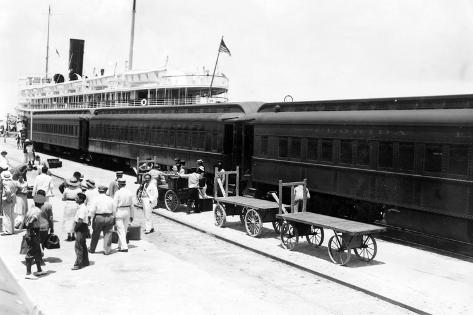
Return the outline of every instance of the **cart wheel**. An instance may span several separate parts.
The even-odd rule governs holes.
[[[215,207],[214,214],[215,221],[215,225],[219,227],[223,227],[225,225],[226,221],[226,214],[224,206],[218,203],[217,203]]]
[[[250,236],[254,237],[258,236],[261,232],[262,226],[262,220],[258,212],[254,209],[249,208],[247,212],[246,211],[245,220],[245,227],[247,232]]]
[[[377,253],[377,245],[375,239],[370,235],[363,235],[362,245],[358,248],[354,249],[356,256],[361,260],[367,262],[373,260]]]
[[[171,190],[167,190],[165,194],[165,203],[166,209],[173,212],[178,208],[179,204],[179,199],[177,195],[174,191]]]
[[[282,221],[283,222],[281,219],[276,219],[276,220],[272,222],[272,224],[274,231],[278,234],[282,233],[281,232]]]
[[[338,235],[334,235],[329,239],[328,246],[328,252],[331,259],[333,263],[337,264],[344,265],[348,263],[351,257],[351,251],[349,247],[346,247],[343,243],[342,238]]]
[[[296,227],[290,223],[285,221],[283,221],[280,233],[282,244],[284,248],[292,251],[297,245],[298,243],[298,231]]]
[[[138,205],[141,206],[142,204],[142,197],[141,199],[142,193],[142,188],[141,186],[137,189],[136,193],[136,197]]]
[[[307,242],[315,246],[316,247],[320,246],[323,242],[324,238],[324,232],[323,228],[322,228],[315,226],[312,225],[310,228],[310,234],[306,235],[306,238]]]

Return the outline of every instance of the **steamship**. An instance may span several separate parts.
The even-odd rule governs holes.
[[[30,76],[20,79],[19,103],[16,109],[20,116],[24,117],[26,123],[35,112],[52,111],[56,112],[74,109],[94,109],[106,107],[129,107],[175,105],[187,105],[207,103],[218,103],[227,102],[227,96],[229,79],[223,74],[211,74],[205,70],[200,73],[167,70],[167,61],[164,67],[147,70],[136,70],[132,69],[133,53],[134,26],[136,7],[136,0],[133,3],[130,46],[127,70],[120,73],[106,74],[102,68],[98,75],[94,74],[89,77],[83,74],[84,40],[76,39],[70,39],[68,80],[61,74],[56,74],[48,78],[49,32],[49,22],[50,14],[48,14],[48,35],[46,63],[46,74],[42,76]]]

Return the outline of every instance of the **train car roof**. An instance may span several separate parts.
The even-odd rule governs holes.
[[[89,119],[94,116],[93,115],[89,113],[90,114],[50,114],[34,115],[33,118],[33,122],[36,120],[45,120],[43,119],[52,120],[62,120],[60,119],[69,120],[75,120],[83,118],[85,119]]]
[[[188,122],[197,121],[223,121],[238,120],[244,117],[246,113],[233,113],[189,113],[177,114],[173,113],[165,114],[129,114],[125,115],[109,114],[102,114],[91,118],[92,121],[108,120],[117,121],[128,121],[132,122],[136,120],[143,121],[151,120],[162,121],[190,121]]]
[[[246,114],[254,113],[258,110],[262,103],[260,102],[243,102],[239,103],[221,103],[184,105],[154,106],[138,106],[126,107],[104,108],[96,109],[94,114],[98,116],[107,115],[118,115],[125,114],[123,115],[143,114],[147,115],[152,114],[175,114],[198,113],[225,113],[238,112]]]
[[[294,102],[278,102],[266,103],[261,106],[258,112],[272,112],[276,111],[283,112],[312,111],[360,110],[391,110],[414,109],[432,109],[455,108],[473,108],[473,94],[460,94],[456,95],[421,96],[401,97],[374,98],[356,99],[324,100]]]
[[[253,124],[333,124],[356,125],[427,125],[435,126],[440,125],[466,125],[473,126],[473,109],[423,109],[421,110],[385,110],[339,111],[307,112],[279,112],[257,113],[246,119],[251,119]]]

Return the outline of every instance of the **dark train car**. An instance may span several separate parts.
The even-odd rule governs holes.
[[[435,247],[473,255],[473,108],[461,108],[462,104],[449,107],[448,101],[429,97],[428,101],[411,98],[402,100],[406,108],[401,110],[397,100],[323,102],[310,103],[264,104],[254,118],[255,151],[253,156],[253,182],[274,186],[278,179],[284,178],[286,181],[308,178],[309,188],[314,193],[310,205],[316,211],[366,221],[380,220],[380,214],[389,208],[397,211],[388,212],[385,218],[388,225],[395,228],[391,235]],[[466,102],[463,107],[469,107],[471,98],[462,100]]]
[[[70,152],[76,154],[85,154],[88,149],[88,143],[89,129],[88,122],[92,114],[89,110],[73,110],[69,111],[47,111],[34,113],[33,120],[33,128],[31,137],[37,148],[50,151],[63,152]]]
[[[250,112],[255,112],[260,104],[256,103],[249,103],[235,104],[229,103],[202,105],[118,108],[96,110],[95,115],[90,122],[89,152],[102,157],[113,156],[129,162],[132,166],[138,156],[142,159],[156,156],[159,163],[163,165],[173,165],[176,157],[187,161],[186,168],[194,168],[196,159],[204,159],[208,172],[213,173],[213,167],[218,161],[222,161],[227,168],[240,163],[233,158],[252,155],[243,153],[244,147],[241,143],[241,121],[235,123],[234,120],[240,119]]]

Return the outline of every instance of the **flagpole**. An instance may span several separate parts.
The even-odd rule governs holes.
[[[47,82],[48,76],[48,72],[49,54],[49,39],[50,21],[50,14],[51,12],[50,7],[49,5],[48,14],[48,20],[47,35],[47,39],[46,56],[46,63],[45,76]]]
[[[223,42],[223,37],[222,35],[221,42],[219,43],[219,47],[217,56],[211,80],[211,83],[209,89],[209,99],[212,95],[212,89],[211,91],[213,84],[214,79],[216,68],[216,67],[218,63],[220,52],[220,47],[222,40]]]

